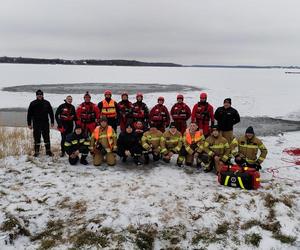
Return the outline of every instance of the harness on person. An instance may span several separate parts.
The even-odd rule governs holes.
[[[64,108],[63,108],[61,113],[60,115],[60,119],[63,121],[72,121],[74,119],[74,115],[71,114],[71,109],[66,107]]]
[[[202,106],[199,102],[198,105],[198,106],[196,114],[196,118],[197,120],[201,120],[203,124],[208,121],[210,120],[210,115],[208,111],[208,103],[205,103],[204,109],[202,112]]]
[[[84,105],[83,103],[82,107],[82,111],[80,115],[80,118],[83,123],[90,123],[95,122],[96,116],[96,112],[95,114],[94,107],[91,105]]]
[[[218,182],[222,185],[235,188],[240,188],[250,190],[255,190],[259,188],[260,186],[260,174],[255,168],[247,167],[242,167],[238,165],[227,166],[225,165],[223,166],[222,166],[218,176]]]

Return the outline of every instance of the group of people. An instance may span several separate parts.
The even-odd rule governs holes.
[[[156,105],[149,110],[147,106],[143,101],[143,93],[137,93],[135,103],[129,102],[128,93],[121,93],[121,101],[117,102],[112,98],[112,92],[108,90],[104,92],[104,99],[97,104],[91,102],[91,96],[87,91],[84,95],[84,101],[76,109],[72,104],[72,96],[67,96],[64,103],[59,106],[54,114],[51,104],[43,98],[43,92],[39,89],[36,93],[36,99],[30,103],[27,116],[28,128],[33,129],[34,141],[34,156],[39,156],[41,136],[43,136],[47,156],[53,155],[50,149],[49,122],[48,117],[50,117],[50,125],[54,128],[54,117],[57,123],[57,127],[61,134],[61,156],[68,154],[70,164],[75,165],[79,160],[81,164],[88,165],[87,158],[89,152],[93,157],[93,165],[99,166],[106,162],[110,167],[116,164],[117,155],[125,162],[131,156],[136,165],[149,164],[150,157],[155,161],[162,160],[168,164],[176,154],[178,167],[195,165],[207,172],[213,170],[218,172],[222,164],[229,164],[235,161],[238,165],[245,165],[259,169],[267,154],[267,150],[261,140],[256,137],[252,127],[247,128],[244,136],[236,138],[233,133],[233,126],[241,121],[238,111],[232,107],[230,98],[225,99],[223,105],[214,111],[213,106],[207,102],[207,93],[201,93],[199,100],[192,109],[185,103],[183,95],[177,95],[177,101],[170,110],[164,105],[164,97],[158,97]],[[117,135],[118,126],[121,132]]]

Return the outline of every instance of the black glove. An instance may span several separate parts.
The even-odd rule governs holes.
[[[259,162],[256,162],[255,165],[255,169],[258,171],[262,169],[262,168]]]

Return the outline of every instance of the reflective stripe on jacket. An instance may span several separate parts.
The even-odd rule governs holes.
[[[201,131],[196,131],[194,135],[191,134],[189,128],[188,128],[184,134],[183,137],[183,142],[185,149],[189,154],[193,154],[196,150],[199,154],[200,153],[202,152],[202,148],[201,146],[203,143],[205,139],[205,138]]]
[[[220,157],[222,161],[226,162],[229,158],[230,150],[230,148],[229,144],[225,138],[219,135],[218,137],[215,137],[211,135],[205,141],[204,146],[204,150],[208,155],[212,157],[216,155]]]
[[[109,102],[109,103],[104,99],[102,102],[102,104],[101,115],[105,116],[109,118],[115,118],[117,116],[117,112],[115,102],[112,98]]]
[[[182,137],[180,132],[178,131],[174,134],[172,134],[169,130],[165,132],[164,133],[161,139],[161,153],[163,154],[168,152],[169,151],[174,151],[174,153],[179,153],[180,149],[181,151],[182,143]]]
[[[246,161],[251,164],[255,163],[257,161],[261,164],[265,159],[268,152],[265,146],[260,139],[259,139],[255,136],[250,140],[245,137],[247,136],[243,136],[239,138],[238,143],[238,151],[237,155],[241,156],[239,157],[245,158]],[[258,150],[260,150],[260,154],[257,159]]]
[[[101,126],[97,126],[94,131],[91,138],[91,146],[93,149],[95,145],[96,146],[97,143],[101,144],[101,145],[107,152],[111,152],[112,150],[116,150],[117,146],[117,137],[115,132],[111,126],[107,126],[106,128],[102,128]]]

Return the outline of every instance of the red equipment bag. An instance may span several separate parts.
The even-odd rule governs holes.
[[[225,164],[223,167],[222,165],[220,172],[218,176],[218,182],[222,185],[236,188],[249,189],[247,190],[258,189],[260,186],[260,173],[255,168],[247,167],[242,167],[238,165],[226,166]]]

